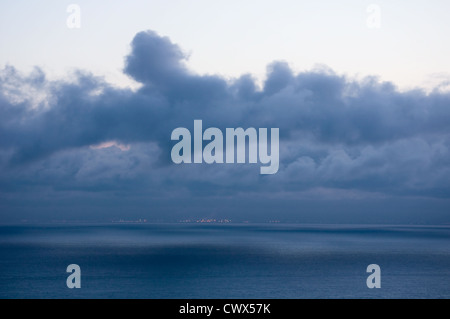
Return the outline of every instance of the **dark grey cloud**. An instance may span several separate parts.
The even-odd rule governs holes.
[[[306,198],[317,196],[316,200],[339,197],[356,198],[408,197],[447,200],[450,194],[450,93],[437,90],[427,93],[420,89],[401,91],[391,83],[372,78],[357,80],[340,75],[325,67],[296,73],[284,62],[272,62],[267,69],[267,77],[261,89],[251,75],[246,74],[236,79],[226,79],[217,75],[199,75],[186,67],[187,56],[179,46],[151,31],[137,33],[131,44],[131,52],[125,59],[124,73],[142,85],[138,90],[120,89],[87,72],[77,70],[64,81],[47,80],[44,72],[37,67],[30,75],[22,75],[11,66],[6,66],[0,73],[0,192],[6,200],[49,193],[67,196],[72,192],[118,198],[133,196],[171,200],[175,194],[189,198],[193,196],[226,200],[240,198],[245,202],[263,195],[267,198]],[[274,176],[259,176],[259,165],[175,165],[170,162],[171,132],[176,127],[193,128],[193,119],[201,119],[206,127],[280,127],[280,171]],[[92,146],[113,141],[120,147],[96,148]],[[121,151],[120,144],[130,146]]]

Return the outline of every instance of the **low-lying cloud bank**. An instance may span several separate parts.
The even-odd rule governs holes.
[[[115,197],[132,193],[150,197],[169,198],[174,194],[195,195],[217,197],[266,195],[274,198],[295,197],[316,192],[325,196],[391,197],[401,196],[448,199],[450,194],[450,93],[436,90],[428,94],[419,89],[401,92],[390,82],[380,82],[375,78],[356,80],[341,76],[325,68],[296,73],[285,62],[274,62],[268,66],[266,79],[261,89],[249,73],[232,80],[216,75],[198,75],[186,67],[186,56],[179,46],[151,31],[139,32],[132,41],[130,54],[126,57],[124,72],[142,86],[137,90],[119,89],[86,72],[79,71],[66,81],[48,81],[43,71],[37,68],[30,75],[22,75],[9,65],[0,71],[0,190],[3,198],[52,193],[84,192],[92,194],[114,192]],[[257,173],[259,165],[199,165],[177,166],[170,161],[171,133],[175,127],[192,128],[194,119],[201,119],[205,126],[222,128],[230,127],[276,127],[280,129],[280,166],[277,174],[263,177]]]

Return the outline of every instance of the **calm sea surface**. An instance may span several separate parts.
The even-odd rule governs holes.
[[[267,224],[254,225],[156,224],[114,224],[89,226],[58,225],[46,226],[0,226],[0,298],[223,298],[394,298],[450,298],[450,227],[416,226],[388,226],[322,225],[318,226]],[[68,289],[66,285],[66,266],[77,263],[81,268],[81,289]],[[381,268],[381,289],[369,289],[366,285],[368,264],[378,264]]]

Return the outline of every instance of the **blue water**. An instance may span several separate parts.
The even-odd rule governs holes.
[[[0,226],[0,298],[239,298],[430,298],[450,298],[450,227],[412,226],[316,226],[270,224],[264,225],[146,224],[130,225]],[[81,268],[81,289],[68,289],[66,285],[66,266],[77,263]],[[377,263],[381,268],[381,289],[369,289],[366,285],[366,266]]]

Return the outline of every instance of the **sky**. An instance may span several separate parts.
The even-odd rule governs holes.
[[[274,221],[320,223],[355,223],[450,224],[450,190],[450,44],[446,39],[450,29],[447,16],[450,6],[448,1],[238,1],[47,1],[0,2],[0,222],[99,221],[145,218],[152,221],[172,221],[201,218],[227,218],[237,221]],[[192,131],[195,119],[201,119],[205,128],[280,128],[280,167],[275,175],[259,175],[259,164],[174,164],[169,157],[172,149],[171,131],[182,126]]]

